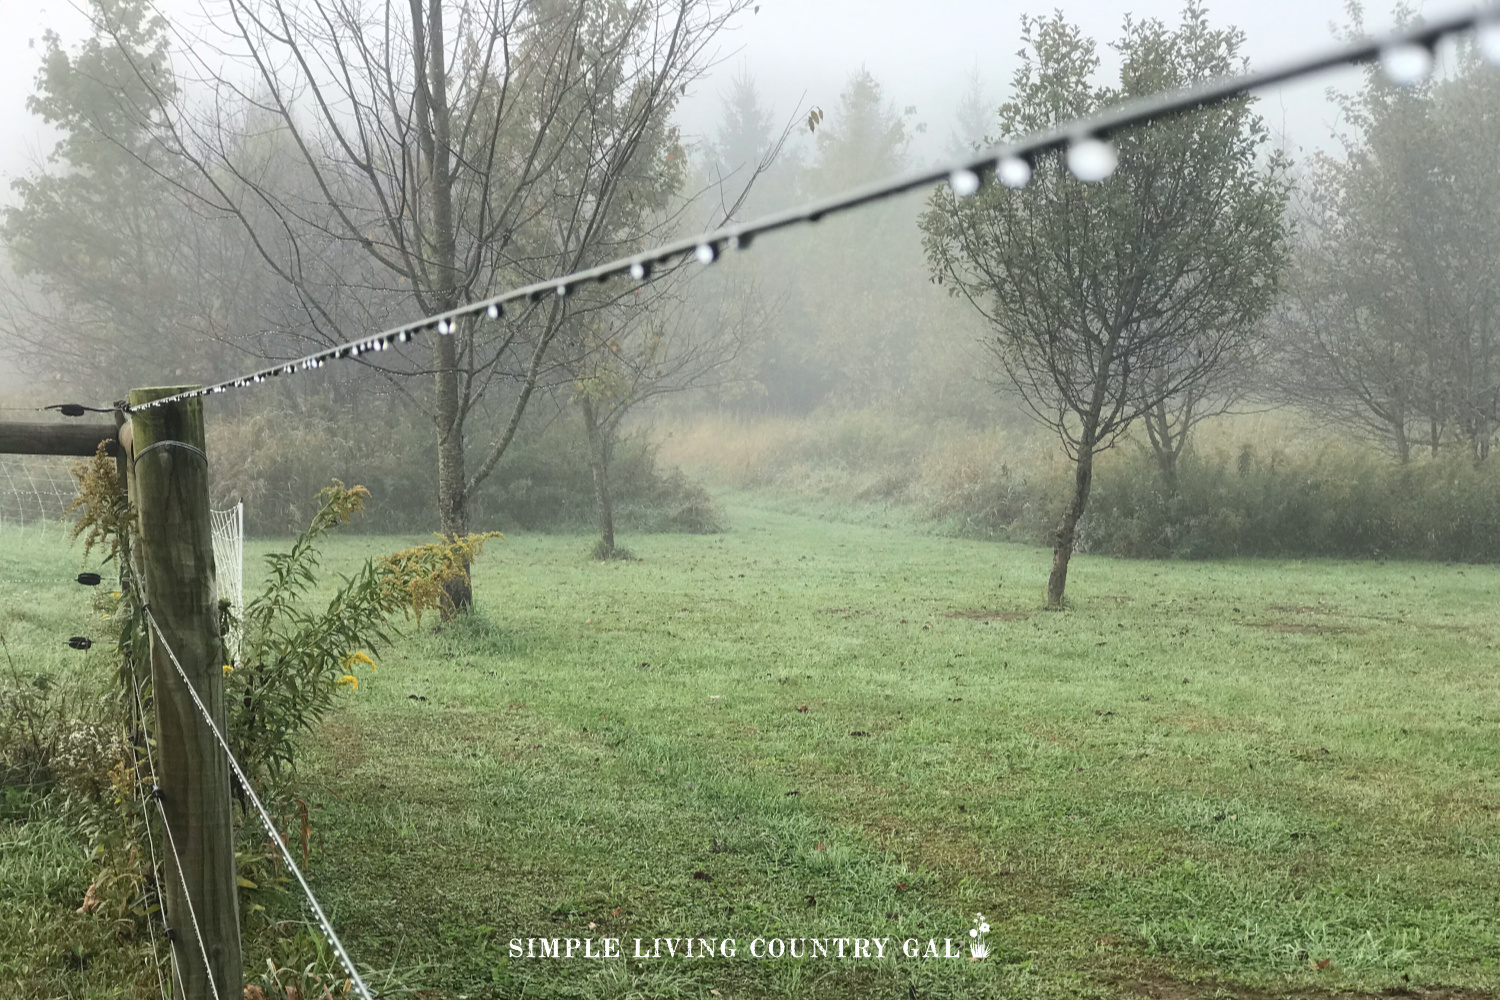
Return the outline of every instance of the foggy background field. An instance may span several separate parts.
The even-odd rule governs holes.
[[[528,383],[521,354],[492,362],[490,379],[464,406],[469,489],[462,521],[487,528],[585,528],[617,506],[621,532],[724,528],[714,494],[745,489],[836,516],[885,523],[897,512],[925,529],[1048,544],[1070,493],[1071,461],[1024,407],[993,352],[992,327],[939,276],[918,224],[937,202],[920,192],[817,225],[774,235],[706,272],[662,281],[654,319],[614,334],[575,331]],[[755,182],[733,217],[741,220],[890,173],[956,156],[999,136],[994,109],[1012,96],[1025,4],[784,4],[749,4],[714,34],[665,112],[686,159],[626,249],[717,223],[751,177]],[[1289,553],[1489,558],[1491,463],[1461,460],[1487,454],[1489,433],[1469,434],[1437,410],[1425,431],[1413,410],[1395,448],[1381,416],[1362,411],[1357,384],[1332,403],[1280,372],[1313,370],[1270,349],[1248,382],[1210,387],[1200,411],[1225,410],[1179,438],[1184,476],[1164,487],[1155,477],[1145,424],[1135,421],[1115,448],[1101,448],[1097,498],[1082,519],[1082,551],[1199,556]],[[109,402],[132,384],[205,382],[411,318],[423,310],[333,246],[305,251],[325,266],[316,295],[339,296],[343,312],[309,320],[222,211],[191,236],[156,233],[163,286],[125,323],[118,301],[78,302],[96,283],[45,285],[70,265],[63,256],[10,281],[6,377],[14,403]],[[237,393],[210,411],[218,499],[245,498],[252,532],[288,533],[305,520],[315,487],[333,477],[372,486],[369,530],[451,529],[460,522],[434,509],[433,485],[454,462],[431,449],[432,419],[405,383],[349,366],[257,392]],[[1257,157],[1284,157],[1289,223],[1305,223],[1322,179],[1365,141],[1333,89],[1356,101],[1367,75],[1345,68],[1259,93],[1252,107],[1265,129]],[[18,183],[71,169],[46,157],[60,134],[26,111],[49,30],[70,53],[90,34],[86,17],[71,5],[4,11],[0,173]],[[1386,31],[1401,19],[1444,10],[1357,9],[1323,3],[1212,5],[1207,23],[1244,30],[1235,58],[1263,68],[1357,30]],[[222,9],[179,0],[154,7],[173,22],[163,38],[187,108],[203,111],[210,74],[255,91]],[[1097,83],[1117,79],[1122,57],[1114,42],[1128,18],[1178,24],[1180,5],[1165,0],[1145,5],[1090,4],[1062,13],[1098,45]],[[1426,525],[1423,484],[1438,482],[1408,464],[1413,454],[1465,497],[1452,527]],[[593,350],[632,357],[627,395],[601,374]],[[64,222],[36,214],[24,253],[36,253]],[[553,274],[544,267],[496,274],[484,292]],[[1458,50],[1449,39],[1438,48],[1437,80],[1460,73]],[[422,368],[425,347],[405,352],[408,375]],[[221,146],[242,125],[218,122]],[[601,500],[599,466],[615,495]],[[19,208],[21,187],[2,195]]]

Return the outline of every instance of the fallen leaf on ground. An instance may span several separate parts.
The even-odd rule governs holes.
[[[87,890],[81,906],[75,912],[78,914],[87,914],[95,912],[100,906],[102,901],[97,894],[97,884],[91,884]]]

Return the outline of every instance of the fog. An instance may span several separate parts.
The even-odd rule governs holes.
[[[1180,6],[1168,0],[1128,3],[1036,4],[947,0],[919,3],[894,0],[764,0],[723,37],[718,68],[690,90],[679,117],[688,135],[711,134],[727,78],[743,70],[754,77],[774,110],[784,117],[798,107],[832,106],[850,73],[864,66],[884,85],[891,100],[902,106],[914,105],[927,131],[916,152],[940,156],[967,73],[977,71],[996,103],[1005,93],[1015,65],[1019,18],[1024,14],[1045,14],[1057,5],[1096,39],[1114,38],[1125,14],[1174,20]],[[68,46],[85,36],[88,23],[77,7],[62,0],[6,0],[0,7],[0,179],[7,182],[44,159],[52,139],[26,109],[40,58],[40,39],[46,30],[57,32]],[[1331,26],[1345,21],[1340,0],[1238,2],[1212,5],[1213,19],[1241,27],[1247,34],[1246,54],[1256,67],[1331,44]],[[1295,146],[1323,147],[1336,120],[1335,109],[1323,96],[1331,81],[1349,75],[1334,74],[1265,92],[1263,114]],[[161,0],[157,7],[192,33],[215,8],[198,0]],[[1373,6],[1365,15],[1372,32],[1390,28],[1390,11]],[[1434,15],[1463,8],[1462,4],[1419,5],[1418,10]],[[1113,70],[1106,50],[1104,72]]]
[[[513,308],[498,331],[479,319],[392,344],[390,353],[234,392],[211,411],[218,494],[245,498],[254,531],[287,533],[305,516],[309,483],[378,482],[367,525],[386,530],[599,526],[605,554],[613,547],[615,490],[622,530],[718,530],[714,490],[770,488],[852,510],[891,505],[963,533],[1048,543],[1062,521],[1082,548],[1136,555],[1405,552],[1486,558],[1494,546],[1382,507],[1413,462],[1467,463],[1475,518],[1484,519],[1500,412],[1500,341],[1492,276],[1500,262],[1500,222],[1468,207],[1492,204],[1495,76],[1446,40],[1431,82],[1396,96],[1379,77],[1351,67],[1262,92],[1207,143],[1178,118],[1139,129],[1117,175],[1094,186],[1049,158],[1019,195],[991,183],[969,200],[927,189],[765,238],[709,268],[665,266],[649,280],[570,289],[566,307]],[[232,104],[216,119],[203,95],[228,26],[201,0],[161,0],[184,93],[185,132],[128,121],[153,170],[108,143],[76,148],[118,158],[100,186],[50,166],[60,193],[33,196],[7,238],[35,261],[28,282],[6,281],[2,376],[36,403],[61,393],[106,403],[130,385],[212,383],[715,226],[785,124],[786,142],[733,215],[740,220],[950,156],[982,132],[1016,135],[1089,110],[1093,86],[1117,84],[1123,67],[1162,86],[1329,49],[1349,26],[1338,0],[1213,6],[1199,36],[1184,28],[1177,0],[1073,6],[1059,13],[1097,43],[1098,69],[1065,68],[1080,103],[1059,111],[1020,81],[1021,17],[1052,12],[1018,3],[758,3],[722,27],[697,25],[705,57],[674,75],[634,77],[629,104],[611,68],[521,103],[482,107],[503,158],[465,157],[444,180],[410,181],[432,161],[383,120],[382,99],[350,100],[322,117],[284,41],[261,39],[295,113]],[[47,29],[72,53],[89,32],[77,8],[55,4],[0,13],[0,174],[35,177],[55,139],[25,110]],[[1368,523],[1308,537],[1319,515],[1292,504],[1284,524],[1257,521],[1265,495],[1353,477],[1366,485]],[[569,129],[526,142],[535,122],[588,121],[589,145]],[[347,140],[357,132],[385,143],[367,171]],[[1096,456],[1107,515],[1085,512]],[[1127,20],[1159,19],[1164,29],[1120,41]],[[548,22],[534,51],[576,44]],[[454,228],[446,250],[427,242],[440,217]],[[1389,30],[1390,10],[1366,11],[1366,30]],[[1184,178],[1169,206],[1152,178]],[[440,186],[449,209],[406,207],[427,197]],[[244,76],[239,101],[266,83]],[[1228,475],[1246,491],[1223,502]],[[456,101],[489,101],[481,85]]]

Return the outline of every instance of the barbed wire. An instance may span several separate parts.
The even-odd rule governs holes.
[[[142,609],[146,619],[159,640],[196,706],[215,737],[248,800],[254,807],[262,824],[280,851],[283,858],[305,894],[309,905],[320,927],[348,974],[352,985],[364,1000],[374,1000],[291,853],[277,830],[269,813],[254,790],[217,724],[200,698],[148,605],[143,605]]]
[[[1063,150],[1074,173],[1082,180],[1102,180],[1114,170],[1115,152],[1107,143],[1112,132],[1231,100],[1252,90],[1310,75],[1330,68],[1380,59],[1394,83],[1415,83],[1431,71],[1434,47],[1445,36],[1478,28],[1480,47],[1491,61],[1500,63],[1500,6],[1493,5],[1415,25],[1383,37],[1351,42],[1322,54],[1305,57],[1268,70],[1248,72],[1127,102],[944,165],[912,171],[747,222],[667,243],[650,250],[485,298],[242,376],[165,397],[125,409],[140,410],[215,394],[322,367],[328,362],[386,350],[429,330],[449,336],[459,320],[501,320],[509,303],[566,296],[584,284],[624,276],[645,283],[657,269],[692,258],[705,265],[716,263],[725,248],[744,250],[760,235],[807,223],[944,181],[961,197],[972,195],[991,177],[1014,189],[1030,181],[1036,156]]]

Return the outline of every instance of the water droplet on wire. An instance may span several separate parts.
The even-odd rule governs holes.
[[[1415,43],[1399,43],[1385,47],[1380,54],[1381,71],[1390,82],[1403,87],[1419,83],[1427,77],[1432,70],[1434,58],[1431,49],[1424,45]]]
[[[980,189],[980,177],[975,171],[967,169],[958,169],[949,174],[949,186],[955,196],[965,198],[974,195]]]
[[[1027,185],[1032,178],[1033,172],[1031,165],[1026,159],[1016,156],[1008,156],[1000,158],[996,165],[996,176],[1004,186],[1014,189],[1018,189]]]
[[[1478,49],[1482,56],[1492,65],[1500,66],[1500,17],[1495,17],[1481,22],[1476,28],[1475,37]]]
[[[1118,154],[1111,143],[1092,137],[1073,142],[1068,148],[1066,156],[1068,168],[1078,180],[1091,183],[1105,180],[1113,173],[1118,165]]]

